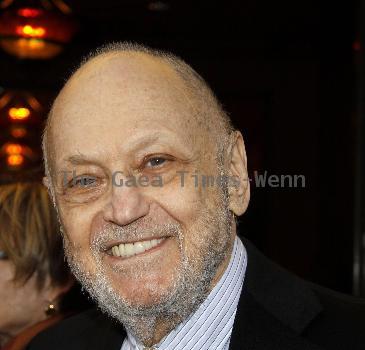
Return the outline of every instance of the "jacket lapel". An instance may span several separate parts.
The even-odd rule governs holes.
[[[230,350],[320,350],[321,348],[307,341],[301,334],[307,326],[320,312],[322,308],[317,298],[304,281],[292,275],[259,253],[247,239],[241,238],[247,251],[248,261],[244,283],[235,318],[230,344]],[[100,314],[101,319],[95,318],[96,325],[93,334],[84,335],[89,339],[86,350],[97,349],[120,350],[126,333],[117,323]]]
[[[248,261],[243,288],[238,306],[231,338],[230,350],[291,350],[320,349],[319,347],[309,342],[300,335],[311,321],[319,314],[322,308],[317,298],[304,282],[269,260],[256,250],[247,239],[241,238],[247,251]]]
[[[85,342],[85,350],[98,350],[102,349],[111,350],[120,350],[126,334],[125,330],[123,328],[116,320],[112,319],[106,315],[100,313],[94,318],[95,326],[91,328],[92,330],[92,334],[85,334],[85,338],[87,337],[88,341]]]

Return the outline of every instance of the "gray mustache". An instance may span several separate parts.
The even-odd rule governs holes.
[[[168,223],[166,224],[158,224],[146,226],[138,224],[138,225],[131,224],[130,226],[123,227],[116,225],[109,225],[105,227],[100,231],[95,233],[91,243],[93,248],[98,249],[102,249],[106,247],[110,241],[126,240],[131,241],[136,241],[148,238],[165,237],[169,236],[182,237],[182,230],[180,225],[176,223]]]

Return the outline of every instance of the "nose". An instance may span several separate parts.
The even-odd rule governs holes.
[[[141,188],[137,187],[119,187],[113,186],[111,193],[111,197],[109,202],[106,206],[104,212],[104,220],[107,221],[112,222],[120,226],[127,225],[148,214],[150,209],[150,205],[146,198],[141,192]]]

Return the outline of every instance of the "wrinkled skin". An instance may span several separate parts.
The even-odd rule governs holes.
[[[51,169],[53,191],[64,234],[68,257],[85,281],[94,279],[100,269],[113,292],[132,308],[153,307],[172,293],[176,288],[176,282],[183,273],[183,262],[189,262],[189,274],[197,280],[205,273],[204,256],[220,256],[214,269],[214,274],[209,277],[209,290],[216,284],[228,263],[236,231],[231,214],[241,215],[247,208],[249,197],[244,144],[240,133],[234,133],[229,139],[224,170],[242,179],[239,186],[232,189],[224,196],[221,188],[195,186],[191,174],[219,175],[216,154],[216,145],[219,140],[214,140],[195,116],[197,108],[192,103],[182,81],[168,65],[146,55],[128,53],[124,54],[112,54],[94,59],[81,68],[68,82],[54,104],[49,132],[49,162]],[[166,238],[158,249],[125,259],[112,257],[101,248],[117,243],[162,237]],[[159,175],[163,180],[163,186],[112,186],[112,177],[114,171],[121,171],[117,179],[125,179],[127,175],[144,176],[150,179]],[[156,343],[174,326],[173,322],[158,320],[152,333],[143,340],[146,345]],[[64,171],[74,171],[79,175],[93,178],[92,185],[83,187],[70,185],[70,174],[64,182]],[[108,240],[104,234],[117,227],[122,229]],[[181,186],[181,171],[187,172],[184,187]],[[187,299],[184,307],[189,308]],[[50,186],[49,178],[46,183]]]

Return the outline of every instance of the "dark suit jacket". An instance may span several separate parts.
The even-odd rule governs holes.
[[[244,284],[237,311],[229,349],[238,350],[313,350],[319,349],[344,350],[354,350],[365,349],[365,301],[337,293],[302,280],[289,273],[269,260],[256,250],[248,240],[243,239],[248,255],[248,262]],[[117,323],[98,311],[93,309],[65,320],[53,328],[37,336],[27,350],[91,350],[95,349],[120,350],[124,338],[126,333]]]

